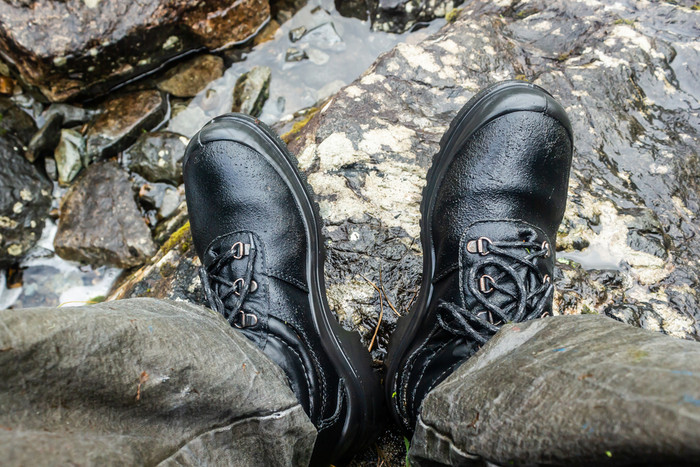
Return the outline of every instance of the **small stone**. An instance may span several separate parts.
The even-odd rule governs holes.
[[[326,22],[310,30],[303,36],[303,41],[301,42],[323,48],[330,48],[343,43],[343,41],[332,22]]]
[[[55,159],[51,157],[45,157],[44,160],[44,164],[45,170],[50,179],[54,181],[58,181],[58,176],[57,165]]]
[[[299,49],[294,47],[287,48],[287,51],[285,57],[285,62],[296,62],[301,61],[308,58],[308,57],[305,51]]]
[[[56,253],[64,259],[84,262],[93,265],[112,265],[124,268],[132,267],[143,263],[155,253],[156,249],[149,230],[136,204],[128,176],[115,162],[110,161],[91,165],[84,174],[70,189],[63,199],[57,234],[54,243]]]
[[[165,131],[142,134],[135,144],[125,152],[125,159],[129,170],[137,173],[151,182],[169,182],[176,185],[182,183],[182,160],[188,141],[186,137],[177,133]]]
[[[125,149],[135,142],[143,132],[149,130],[161,122],[165,115],[167,103],[159,91],[151,90],[130,93],[112,98],[102,105],[102,112],[89,128],[86,136],[87,144],[86,160],[82,161],[86,167],[93,161],[110,157]]]
[[[164,79],[158,83],[157,87],[161,90],[169,93],[177,97],[193,97],[207,86],[207,84],[221,77],[224,71],[224,63],[222,58],[212,55],[200,55],[178,65],[167,73]]]
[[[65,186],[69,185],[75,178],[83,167],[83,160],[85,156],[86,144],[84,139],[80,133],[71,129],[63,129],[60,133],[60,140],[54,152],[54,156],[58,175],[58,181],[60,185]]]
[[[46,120],[44,124],[30,140],[25,156],[32,163],[44,156],[52,153],[59,141],[61,127],[63,123],[63,116],[57,113],[52,113]]]
[[[289,38],[292,43],[299,41],[306,33],[308,29],[304,26],[300,26],[291,30],[289,33]]]
[[[100,112],[97,111],[83,108],[67,104],[54,104],[56,103],[50,105],[43,115],[46,120],[49,120],[55,114],[62,116],[62,125],[65,127],[70,127],[82,124],[89,121]]]
[[[239,77],[234,88],[233,95],[234,99],[232,109],[233,112],[239,112],[251,115],[256,117],[259,116],[266,101],[269,95],[269,87],[271,76],[271,71],[269,67],[265,66],[257,66],[252,68],[249,72],[245,73]]]
[[[0,136],[8,137],[21,146],[26,146],[37,131],[36,125],[33,119],[23,110],[19,107],[9,98],[0,97],[0,114],[3,118],[0,118]]]

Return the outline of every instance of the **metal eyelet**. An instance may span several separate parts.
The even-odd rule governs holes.
[[[546,241],[545,240],[542,244],[541,248],[547,251],[544,257],[547,258],[551,256],[551,252],[549,243]]]
[[[241,259],[246,256],[250,253],[250,244],[245,244],[241,241],[234,243],[231,247],[231,251],[235,252],[233,259]]]
[[[240,316],[240,324],[238,321],[234,321],[233,325],[237,328],[241,329],[251,327],[257,325],[258,319],[256,315],[250,313],[246,313],[242,310],[239,310],[238,313]]]
[[[474,254],[478,253],[482,255],[487,255],[490,253],[486,246],[492,244],[492,242],[488,237],[480,237],[476,240],[472,240],[467,243],[467,252]]]
[[[243,278],[239,278],[234,281],[234,282],[232,286],[233,288],[233,292],[236,296],[240,296],[240,290],[245,286],[245,282]]]
[[[494,279],[489,275],[482,275],[480,279],[479,280],[479,288],[481,292],[487,294],[493,291],[495,288],[487,283],[487,279],[491,281],[491,283],[495,284],[496,283]]]
[[[543,278],[543,283],[551,283],[551,278],[547,273]]]
[[[256,281],[255,280],[251,280],[251,282],[249,292],[251,293],[255,292],[258,288],[258,285]]]

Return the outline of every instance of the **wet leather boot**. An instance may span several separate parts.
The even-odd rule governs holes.
[[[393,416],[408,435],[412,433],[421,403],[428,392],[443,380],[490,339],[504,323],[535,319],[551,314],[556,232],[564,214],[572,153],[572,129],[564,110],[549,93],[536,86],[521,81],[507,81],[490,87],[478,94],[460,111],[441,141],[440,149],[428,173],[421,206],[421,234],[424,262],[422,286],[411,312],[400,320],[392,337],[387,359],[386,396]]]
[[[218,312],[284,370],[292,389],[319,432],[311,464],[321,465],[345,460],[356,450],[372,440],[381,426],[383,399],[378,380],[370,366],[370,357],[357,335],[343,329],[330,311],[326,298],[324,280],[324,250],[318,209],[312,198],[309,187],[297,169],[297,163],[282,141],[260,121],[241,114],[227,114],[214,119],[193,137],[186,151],[183,165],[187,202],[194,245],[202,264],[200,275],[209,306]]]

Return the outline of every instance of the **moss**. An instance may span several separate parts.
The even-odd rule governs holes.
[[[566,52],[559,54],[556,59],[558,62],[562,62],[568,59],[570,55],[570,52]]]
[[[93,297],[87,302],[93,304],[100,303],[105,301],[106,297],[105,295],[100,295]]]
[[[630,25],[634,25],[635,21],[631,19],[624,19],[620,18],[616,20],[615,20],[614,24],[617,25],[623,24]]]
[[[181,245],[181,251],[184,252],[189,247],[190,243],[189,239],[190,235],[190,225],[189,220],[181,227],[171,235],[161,248],[161,252],[164,254],[171,250],[180,243]]]
[[[318,111],[320,109],[317,107],[311,107],[308,111],[302,120],[294,123],[291,130],[280,137],[284,142],[288,144],[292,139],[296,135],[303,129]]]
[[[516,81],[517,80],[524,81],[528,81],[526,75],[522,74],[519,74],[515,76]]]
[[[691,7],[691,10],[700,11],[700,3],[697,3],[695,4]]]
[[[461,8],[455,8],[446,13],[445,18],[448,23],[452,23],[456,21],[460,15],[463,9]]]

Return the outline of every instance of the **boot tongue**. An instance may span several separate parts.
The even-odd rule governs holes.
[[[463,235],[460,244],[461,281],[463,298],[466,309],[474,312],[496,324],[500,321],[493,312],[494,309],[503,311],[508,321],[518,320],[537,307],[542,296],[538,294],[531,296],[547,282],[551,283],[554,254],[554,246],[542,230],[523,221],[511,220],[499,220],[497,221],[483,221],[472,224]],[[551,312],[551,298],[550,303],[545,306],[543,311]]]

